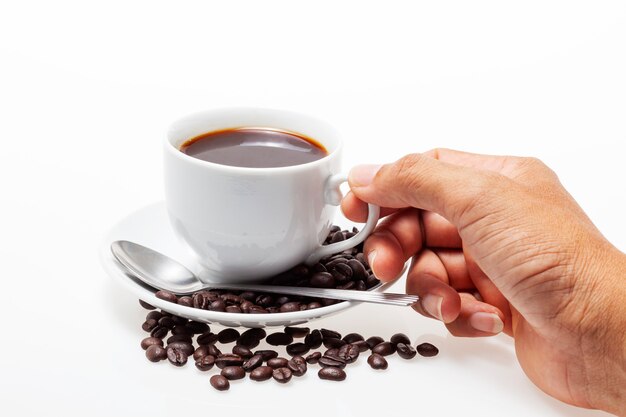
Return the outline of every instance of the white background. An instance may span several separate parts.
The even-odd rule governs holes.
[[[407,363],[393,357],[388,372],[375,373],[363,362],[349,369],[349,379],[341,385],[321,381],[312,373],[284,388],[270,380],[262,385],[240,380],[228,393],[217,393],[191,365],[184,369],[147,363],[140,348],[142,312],[135,299],[105,275],[97,261],[98,244],[108,229],[127,214],[163,198],[161,179],[161,142],[169,122],[187,113],[209,108],[237,105],[277,107],[309,113],[337,125],[346,141],[345,165],[393,160],[407,153],[441,146],[486,153],[536,155],[550,165],[608,239],[625,251],[624,216],[626,206],[624,153],[626,137],[626,6],[623,1],[379,1],[268,1],[0,2],[0,309],[3,325],[0,334],[0,414],[5,415],[173,415],[179,406],[189,416],[285,408],[299,414],[367,415],[374,411],[429,415],[595,416],[603,413],[576,409],[549,398],[529,383],[515,360],[512,341],[503,335],[486,341],[450,337],[441,325],[402,308],[362,306],[311,325],[385,336],[401,330],[416,340],[430,340],[442,348],[438,358]]]

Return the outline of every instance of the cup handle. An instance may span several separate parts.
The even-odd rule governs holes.
[[[312,253],[307,259],[305,263],[308,265],[312,265],[318,262],[324,257],[350,249],[356,246],[365,240],[374,229],[378,221],[380,214],[380,207],[373,204],[368,204],[368,217],[365,225],[356,235],[348,239],[335,243],[321,246]],[[328,204],[339,205],[343,197],[339,187],[343,183],[348,181],[346,173],[331,176],[327,181],[325,188],[325,199]]]

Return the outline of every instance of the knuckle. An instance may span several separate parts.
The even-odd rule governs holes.
[[[420,154],[408,154],[397,161],[393,165],[394,168],[391,174],[394,178],[394,180],[401,184],[401,186],[412,189],[419,185],[420,172],[423,168],[422,163],[424,159],[424,156]]]

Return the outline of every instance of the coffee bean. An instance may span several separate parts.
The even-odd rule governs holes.
[[[146,349],[146,357],[152,362],[158,362],[167,358],[167,353],[165,349],[161,346],[155,344],[150,346]]]
[[[196,340],[198,344],[203,345],[208,345],[216,343],[218,340],[218,335],[215,334],[210,331],[208,331],[198,336]]]
[[[240,332],[233,328],[226,328],[219,332],[217,336],[218,336],[218,341],[223,344],[230,343],[236,341],[240,336]]]
[[[380,282],[373,274],[369,274],[369,275],[365,282],[367,288],[369,289],[374,287],[381,283]]]
[[[285,367],[281,367],[281,368],[274,369],[272,375],[275,380],[280,383],[286,383],[290,381],[292,376],[292,372],[289,368]]]
[[[373,353],[368,357],[367,362],[370,366],[372,368],[378,370],[382,370],[387,369],[388,365],[388,363],[386,359],[382,356],[376,353]]]
[[[377,345],[385,341],[384,340],[382,337],[376,336],[372,336],[366,340],[366,342],[368,345],[370,349],[372,349]]]
[[[310,350],[308,346],[304,343],[297,342],[289,345],[286,348],[287,353],[291,356],[299,355],[303,355],[307,353]]]
[[[240,345],[234,345],[232,349],[232,353],[241,357],[244,359],[248,359],[253,356],[253,352],[248,348]]]
[[[193,354],[194,352],[194,348],[192,344],[191,343],[179,342],[168,343],[167,348],[173,348],[181,350],[186,355],[188,356]]]
[[[338,286],[337,288],[340,289],[350,290],[354,289],[356,285],[354,281],[349,281],[344,284]]]
[[[349,333],[342,338],[342,340],[349,344],[352,344],[358,341],[364,341],[364,340],[363,336],[357,333]]]
[[[206,345],[208,354],[217,357],[223,354],[222,353],[217,347],[215,344],[209,344],[211,345]]]
[[[164,316],[163,315],[161,312],[157,311],[150,311],[146,316],[146,320],[151,320],[149,319],[157,320],[157,321]]]
[[[192,333],[195,334],[202,334],[208,331],[210,331],[210,326],[209,328],[208,324],[194,321],[190,321],[190,322],[186,324],[187,329]]]
[[[215,357],[211,355],[206,355],[196,360],[195,365],[198,370],[203,371],[207,371],[213,368],[215,361]]]
[[[315,349],[321,346],[323,337],[322,336],[321,332],[319,330],[315,329],[310,333],[306,336],[304,341],[305,345],[311,349]]]
[[[240,366],[227,366],[222,369],[221,374],[223,376],[229,380],[236,380],[241,379],[245,377],[245,373],[244,369]]]
[[[376,353],[381,355],[382,356],[387,356],[392,354],[395,353],[396,349],[394,345],[390,342],[382,342],[375,346],[372,350],[373,353]]]
[[[344,345],[347,345],[345,341],[341,339],[332,337],[328,337],[323,339],[323,343],[325,347],[329,349],[334,348],[338,348]]]
[[[169,332],[169,331],[166,327],[160,326],[156,326],[150,333],[151,337],[161,338],[161,339],[165,337]]]
[[[224,376],[217,374],[219,375],[213,375],[210,379],[210,383],[212,387],[219,391],[225,391],[229,389],[230,385],[229,381]]]
[[[366,341],[360,340],[362,341],[357,341],[351,344],[356,345],[360,352],[364,352],[368,350],[369,350],[369,346]]]
[[[156,345],[163,347],[163,343],[162,339],[157,338],[153,337],[146,337],[148,338],[144,338],[141,342],[141,346],[143,350],[147,350],[149,346]]]
[[[249,335],[251,337],[253,337],[260,340],[261,339],[265,338],[267,334],[265,330],[262,328],[250,328],[242,333],[242,337]]]
[[[332,357],[337,357],[338,359],[337,355],[339,350],[338,348],[330,348],[332,349],[328,349],[324,352],[323,356]]]
[[[275,369],[277,368],[286,367],[289,361],[285,358],[278,357],[276,358],[272,358],[267,361],[267,365]]]
[[[259,366],[251,371],[250,375],[250,379],[256,381],[264,381],[269,379],[272,378],[274,369],[268,366]]]
[[[294,338],[302,338],[306,336],[310,333],[310,329],[307,327],[291,327],[287,326],[289,327],[285,327],[285,333],[292,336]]]
[[[243,332],[237,341],[237,345],[244,346],[251,349],[259,345],[259,341],[265,337],[265,331],[262,329],[250,329]]]
[[[142,329],[147,332],[151,332],[154,328],[158,326],[158,322],[157,321],[153,319],[148,319],[150,320],[146,320],[142,325]]]
[[[262,365],[263,361],[263,356],[260,354],[255,354],[250,358],[246,361],[242,365],[245,371],[249,372],[257,368]]]
[[[155,293],[156,297],[169,302],[174,303],[178,303],[178,297],[174,294],[168,291],[162,290],[160,290]]]
[[[166,351],[169,362],[178,367],[185,365],[187,362],[188,356],[182,349],[175,347],[167,347]]]
[[[282,305],[281,304],[280,310],[281,314],[283,312],[287,312],[300,311],[300,303],[296,301],[291,301],[293,302],[288,302]]]
[[[401,358],[406,359],[411,359],[416,356],[416,349],[409,345],[402,343],[398,343],[396,346],[397,353]]]
[[[317,364],[322,355],[321,354],[320,352],[314,352],[312,353],[306,357],[306,362],[309,364]]]
[[[416,347],[417,352],[422,356],[427,357],[429,357],[436,356],[439,352],[438,348],[433,345],[429,343],[422,343]]]
[[[362,263],[355,259],[351,259],[347,263],[353,271],[352,278],[354,281],[361,280],[366,280],[368,276],[368,274],[365,268]]]
[[[264,361],[268,361],[270,359],[278,357],[278,352],[277,352],[273,350],[258,350],[254,352],[255,355],[260,354],[263,358]]]
[[[193,357],[196,361],[203,357],[207,355],[209,355],[208,348],[207,346],[198,346],[200,347],[196,348],[193,354]]]
[[[193,307],[193,299],[189,296],[183,296],[178,299],[178,304],[181,305],[188,307]]]
[[[307,370],[307,361],[301,356],[297,355],[288,360],[287,366],[292,372],[293,376],[301,376],[305,374]]]
[[[335,288],[335,279],[333,275],[327,272],[318,272],[313,275],[310,279],[309,283],[311,287],[322,288]]]
[[[311,267],[312,272],[327,272],[327,270],[325,266],[321,263],[320,264],[319,262],[314,265]]]
[[[307,309],[309,310],[322,307],[322,304],[316,301],[312,302],[307,304]]]
[[[293,341],[293,337],[287,333],[279,332],[268,335],[265,341],[269,344],[275,346],[285,346],[291,344]]]
[[[166,342],[168,345],[172,343],[177,342],[192,343],[192,337],[189,335],[174,335],[170,337],[169,337]]]
[[[268,310],[260,306],[254,305],[250,307],[248,313],[251,314],[267,314],[268,312]]]
[[[243,358],[237,355],[231,354],[224,354],[217,356],[215,360],[215,364],[218,368],[222,369],[228,366],[239,366],[243,365]]]
[[[243,312],[241,308],[237,306],[232,305],[228,305],[227,307],[226,305],[225,311],[229,313],[235,313],[240,314]]]
[[[175,326],[176,325],[174,320],[173,318],[168,316],[163,316],[165,317],[160,318],[158,322],[159,325],[165,327],[169,329],[173,329]]]
[[[345,368],[346,364],[342,361],[337,358],[333,358],[325,356],[323,356],[318,360],[318,364],[323,367],[325,367]]]
[[[239,294],[239,295],[241,299],[246,300],[251,302],[255,300],[257,296],[258,295],[254,292],[250,291],[245,291]]]
[[[240,304],[243,300],[241,297],[235,294],[229,293],[224,294],[220,295],[220,298],[228,305]]]
[[[360,352],[359,348],[355,345],[349,344],[340,347],[338,351],[337,356],[346,362],[347,364],[355,362],[359,356]]]
[[[334,367],[325,367],[320,369],[317,376],[321,379],[335,381],[342,381],[346,379],[346,373],[342,369]]]
[[[324,339],[330,338],[334,338],[341,339],[341,337],[342,337],[340,333],[332,330],[322,328],[320,331],[323,338]]]
[[[206,296],[207,292],[205,291],[199,291],[201,292],[197,292],[192,295],[192,304],[194,308],[206,310],[208,309],[211,302],[209,298]]]
[[[142,300],[139,300],[139,303],[144,309],[149,310],[155,310],[155,307]]]
[[[171,330],[172,334],[175,335],[186,335],[191,336],[193,333],[188,329],[186,325],[176,325]]]
[[[226,305],[224,301],[220,299],[212,302],[210,304],[208,309],[211,311],[224,312],[226,307]]]
[[[331,244],[340,242],[346,239],[341,231],[338,232],[334,233],[331,238],[329,243]]]
[[[399,344],[397,343],[402,343],[406,345],[410,345],[410,339],[403,333],[396,333],[391,337],[390,342],[395,345]]]

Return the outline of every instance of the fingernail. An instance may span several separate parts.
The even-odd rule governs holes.
[[[422,298],[421,303],[424,310],[434,317],[441,321],[443,321],[442,311],[442,307],[443,297],[430,294],[428,294]]]
[[[469,318],[469,323],[474,329],[490,333],[495,334],[502,332],[504,325],[502,321],[498,315],[493,313],[477,312],[472,314]]]
[[[370,164],[366,165],[359,165],[352,168],[349,174],[349,181],[352,186],[366,186],[370,184],[378,171],[381,167],[381,165],[375,165]]]
[[[367,256],[367,260],[371,270],[374,275],[374,276],[378,277],[378,275],[375,270],[374,263],[376,256],[376,250],[371,250]]]

